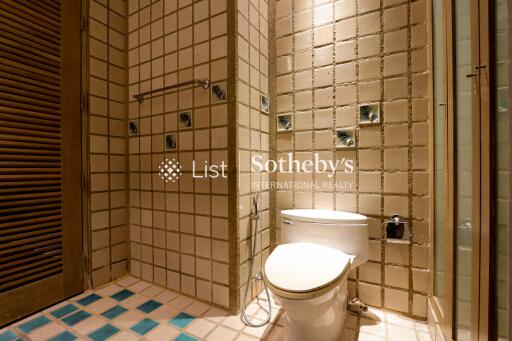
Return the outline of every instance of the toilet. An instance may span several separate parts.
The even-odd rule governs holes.
[[[277,246],[267,259],[263,268],[263,278],[274,298],[281,306],[285,313],[288,324],[288,341],[323,341],[338,340],[342,333],[346,310],[348,273],[368,260],[368,232],[367,219],[364,215],[338,211],[306,209],[281,210],[281,245]]]

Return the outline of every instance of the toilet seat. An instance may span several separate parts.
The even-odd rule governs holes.
[[[265,281],[274,293],[281,297],[293,299],[307,299],[319,296],[328,291],[338,284],[341,277],[348,274],[353,257],[333,248],[317,244],[307,243],[291,243],[277,246],[268,258],[263,269]]]

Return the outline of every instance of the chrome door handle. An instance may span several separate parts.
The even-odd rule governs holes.
[[[295,222],[288,220],[283,220],[282,222],[283,224],[295,226],[296,224]]]

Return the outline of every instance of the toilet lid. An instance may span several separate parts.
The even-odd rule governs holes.
[[[352,257],[338,250],[322,245],[307,243],[291,243],[280,245],[271,253],[266,262],[264,268],[265,278],[274,286],[287,292],[306,292],[315,290],[326,286],[337,280],[349,268]]]

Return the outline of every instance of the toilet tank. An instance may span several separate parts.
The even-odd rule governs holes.
[[[367,219],[364,215],[340,211],[309,209],[291,209],[281,211],[281,243],[296,243],[300,242],[313,243],[328,246],[339,250],[354,257],[352,264],[352,269],[364,263],[368,260],[368,253],[369,243]]]

